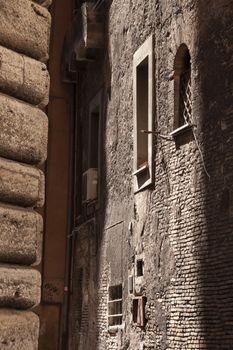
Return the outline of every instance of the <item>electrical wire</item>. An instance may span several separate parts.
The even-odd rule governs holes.
[[[197,148],[200,154],[204,170],[208,178],[210,179],[210,175],[207,170],[204,159],[203,154],[201,149],[196,135],[194,130],[193,129],[194,125],[192,125],[192,131]],[[163,135],[156,131],[140,130],[140,132],[147,134],[153,134],[157,135],[162,138],[166,140],[172,141],[174,139],[171,136],[167,135]]]
[[[101,0],[97,0],[94,6],[93,5],[93,9],[94,11],[97,7],[98,9],[99,4],[103,1]]]
[[[198,149],[202,160],[204,170],[209,179],[210,179],[210,176],[205,165],[205,163],[202,151],[200,147],[199,143],[197,139],[197,137],[193,129],[192,128],[193,135]]]
[[[94,5],[93,10],[94,10],[100,7],[105,0],[97,0],[96,4]]]

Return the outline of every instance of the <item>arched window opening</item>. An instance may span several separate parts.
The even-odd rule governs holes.
[[[192,115],[192,104],[191,81],[191,59],[189,51],[186,45],[182,44],[179,48],[176,55],[174,63],[174,113],[174,129],[181,128],[191,125]]]

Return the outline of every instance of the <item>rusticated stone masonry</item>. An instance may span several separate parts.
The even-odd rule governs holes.
[[[47,156],[48,119],[43,110],[48,103],[49,89],[49,76],[46,65],[48,58],[51,18],[48,8],[52,1],[6,0],[0,0],[0,243],[0,350],[15,349],[34,350],[38,348],[39,318],[30,310],[40,302],[41,286],[41,277],[39,272],[31,267],[40,263],[42,242],[43,219],[34,209],[44,205],[44,190],[45,182],[43,173],[37,166],[43,164]]]

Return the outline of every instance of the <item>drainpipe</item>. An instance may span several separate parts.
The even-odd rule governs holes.
[[[72,99],[73,103],[70,112],[70,125],[69,138],[70,142],[69,149],[69,172],[68,195],[67,225],[66,253],[65,269],[64,284],[64,295],[62,325],[62,329],[61,350],[68,350],[69,344],[68,345],[69,337],[69,305],[71,286],[72,257],[74,238],[73,234],[74,222],[74,206],[73,202],[74,186],[75,167],[76,149],[77,129],[76,116],[76,86],[74,83],[72,86]]]

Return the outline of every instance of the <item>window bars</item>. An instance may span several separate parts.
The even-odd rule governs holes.
[[[192,114],[192,105],[191,84],[191,67],[189,67],[189,68],[181,73],[180,80],[180,100],[179,98],[180,106],[179,121],[179,125],[187,124],[191,124]]]

